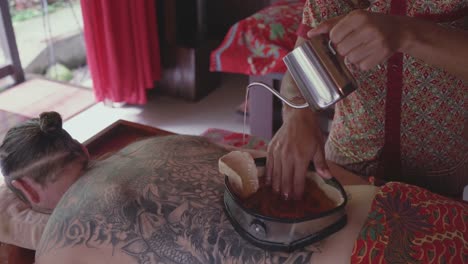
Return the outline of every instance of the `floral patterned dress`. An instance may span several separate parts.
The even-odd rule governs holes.
[[[446,195],[460,195],[463,187],[468,184],[468,167],[467,108],[468,84],[442,69],[434,67],[409,55],[399,53],[369,72],[353,72],[361,88],[337,104],[335,116],[330,135],[326,145],[326,157],[362,175],[382,177],[386,180],[397,180],[422,186]],[[417,0],[373,0],[355,5],[349,0],[316,0],[306,2],[302,21],[297,34],[304,37],[309,29],[330,18],[347,13],[360,6],[367,5],[367,10],[380,13],[402,15],[429,20],[450,28],[468,29],[468,0],[437,1]]]

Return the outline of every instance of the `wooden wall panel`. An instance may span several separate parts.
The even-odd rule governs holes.
[[[218,46],[231,26],[236,22],[252,14],[271,3],[272,0],[157,0],[158,20],[163,76],[158,88],[162,93],[195,101],[201,99],[219,85],[219,73],[214,73],[209,71],[210,52]]]

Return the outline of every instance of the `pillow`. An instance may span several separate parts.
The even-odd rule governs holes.
[[[34,211],[25,203],[18,198],[16,196],[12,191],[10,191],[4,182],[3,175],[0,174],[0,243],[15,245],[24,248],[35,250],[41,237],[49,217],[49,215],[44,214]]]

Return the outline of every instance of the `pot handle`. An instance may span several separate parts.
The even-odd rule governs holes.
[[[336,55],[337,53],[333,47],[332,42],[330,39],[328,42],[328,47],[330,51],[333,55]]]
[[[301,109],[309,107],[309,105],[308,103],[300,104],[294,104],[284,97],[278,92],[272,88],[265,84],[260,82],[251,82],[247,87],[247,93],[251,87],[262,87],[268,90],[274,95],[278,98],[283,102],[292,108]]]

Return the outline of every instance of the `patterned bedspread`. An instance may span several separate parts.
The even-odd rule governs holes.
[[[356,242],[353,252],[351,263],[468,263],[468,203],[449,199],[416,186],[394,182],[385,184],[376,195],[371,210]]]
[[[282,60],[285,55],[293,49],[297,37],[296,32],[301,21],[303,8],[305,0],[293,1],[281,0],[238,22],[231,27],[221,45],[211,53],[211,60],[210,71],[239,73],[250,75],[265,75],[271,73],[285,73],[286,67]]]

